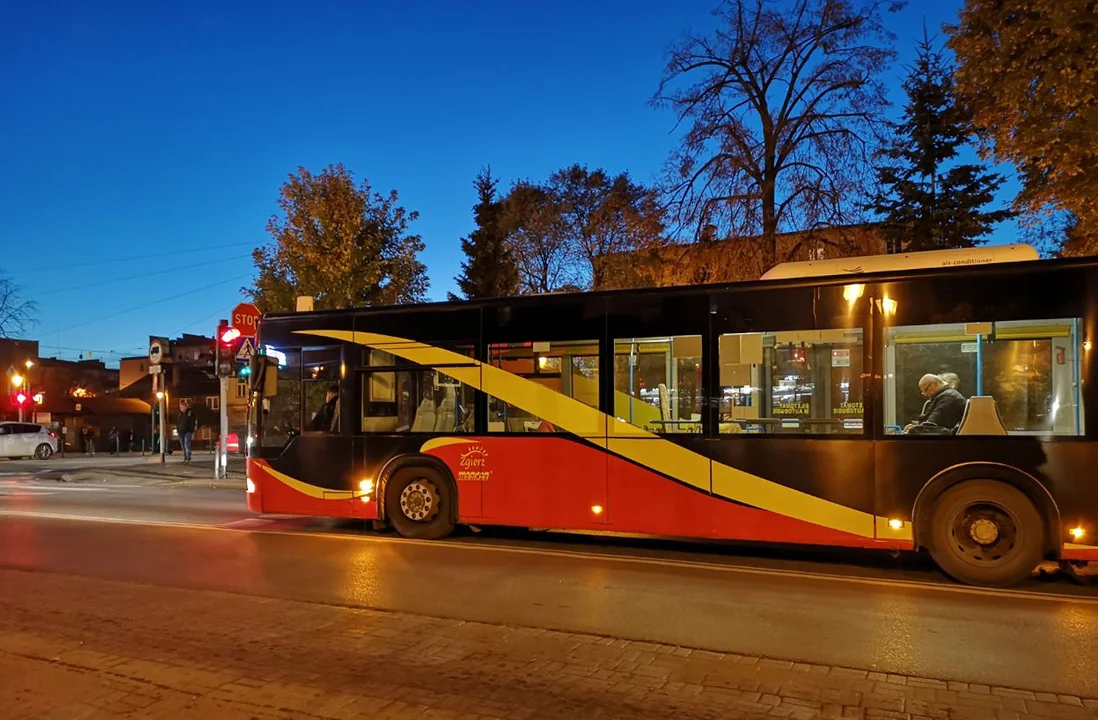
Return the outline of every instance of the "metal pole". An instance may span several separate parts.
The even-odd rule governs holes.
[[[166,382],[162,386],[161,395],[159,402],[160,418],[159,422],[160,432],[161,458],[161,465],[166,463],[167,444],[166,425],[166,409],[167,397]]]
[[[219,464],[220,478],[227,478],[227,444],[228,428],[227,405],[227,391],[229,378],[225,377],[220,377],[220,425]]]
[[[153,402],[150,403],[150,436],[149,441],[150,451],[150,455],[155,454],[156,420],[156,398],[158,379],[157,374],[152,374],[152,396]],[[144,443],[142,449],[142,454],[144,457]]]

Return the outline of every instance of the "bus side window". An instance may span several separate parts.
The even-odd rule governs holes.
[[[492,344],[489,348],[489,359],[491,365],[591,407],[598,408],[599,368],[599,344],[597,340]],[[589,427],[590,417],[564,411],[569,427],[559,427],[543,418],[541,414],[556,414],[561,411],[559,406],[552,409],[529,404],[540,402],[537,395],[524,395],[520,397],[497,397],[491,394],[491,388],[485,388],[488,392],[488,432],[574,432],[581,435],[598,432],[601,426],[596,422]]]
[[[363,432],[400,433],[410,432],[443,434],[473,432],[474,390],[441,371],[423,369],[405,370],[379,370],[362,373],[362,393],[361,428]]]
[[[338,410],[341,351],[337,348],[306,349],[302,353],[303,389],[306,429],[311,431],[328,433],[339,432],[339,414]]]
[[[614,413],[617,418],[655,433],[664,434],[701,433],[702,386],[701,382],[702,342],[700,335],[668,337],[629,338],[615,339]]]
[[[1082,347],[1080,319],[1065,319],[957,323],[890,327],[886,334],[885,361],[885,431],[891,434],[938,434],[1083,435],[1083,404],[1080,379]],[[934,410],[944,404],[944,397],[935,401],[935,396],[948,388],[962,397],[947,415]],[[945,417],[945,428],[926,427]]]
[[[720,370],[719,433],[847,434],[860,436],[864,431],[863,343],[861,328],[726,334],[719,336]]]

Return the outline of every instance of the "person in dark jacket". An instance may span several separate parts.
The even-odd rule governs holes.
[[[177,432],[180,438],[184,456],[183,463],[191,463],[191,456],[193,436],[197,429],[197,419],[193,409],[189,402],[181,401],[179,414],[177,420]]]
[[[312,420],[311,427],[312,431],[332,432],[335,418],[339,390],[338,385],[334,384],[328,388],[324,405],[317,411]]]
[[[910,434],[944,434],[952,431],[962,420],[967,402],[965,398],[947,382],[937,375],[927,374],[922,377],[919,382],[920,393],[928,399],[919,421],[909,424],[903,432]]]

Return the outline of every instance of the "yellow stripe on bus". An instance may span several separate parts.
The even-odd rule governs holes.
[[[327,489],[308,484],[289,476],[274,469],[267,462],[257,461],[264,471],[280,482],[301,493],[317,499],[351,499],[355,496],[353,491],[348,491]]]
[[[643,429],[603,413],[596,409],[535,382],[452,351],[392,336],[356,331],[316,330],[295,333],[336,339],[384,351],[419,365],[430,367],[459,381],[548,421],[560,429],[585,438],[631,461],[696,488],[730,500],[863,537],[873,537],[879,517],[808,494],[711,460]]]

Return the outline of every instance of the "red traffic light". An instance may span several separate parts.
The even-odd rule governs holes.
[[[21,406],[25,403],[27,399],[27,395],[23,392],[17,392],[15,398],[16,404]]]
[[[231,343],[241,336],[240,330],[234,327],[230,327],[223,330],[220,336],[220,340],[224,343]]]

